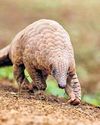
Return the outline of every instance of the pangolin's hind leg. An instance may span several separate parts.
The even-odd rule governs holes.
[[[14,63],[13,67],[14,77],[16,80],[19,86],[19,94],[21,92],[21,88],[28,86],[29,82],[28,81],[26,77],[25,79],[24,69],[25,69],[24,65],[15,65]]]
[[[66,90],[67,92],[70,97],[70,103],[74,105],[76,105],[80,103],[81,97],[81,89],[79,81],[77,77],[77,74],[75,73],[71,73],[73,72],[69,73],[69,77],[68,75]]]

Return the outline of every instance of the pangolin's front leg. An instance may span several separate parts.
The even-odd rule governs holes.
[[[36,86],[38,90],[45,90],[47,86],[46,86],[46,78],[47,78],[47,75],[44,74],[44,72],[42,70],[39,70],[39,69],[35,69],[35,77],[34,77],[34,82],[36,83],[33,85],[33,89],[34,89],[34,87]],[[34,90],[33,91],[34,91]]]
[[[72,72],[70,72],[68,76],[66,90],[67,92],[70,97],[70,98],[69,102],[74,105],[76,105],[80,103],[81,97],[81,89],[79,81],[76,73]]]
[[[36,69],[34,66],[28,64],[26,65],[27,69],[25,70],[27,70],[29,74],[32,79],[32,84],[30,84],[29,89],[32,93],[33,92],[39,90],[45,90],[46,88],[46,78],[41,70]]]

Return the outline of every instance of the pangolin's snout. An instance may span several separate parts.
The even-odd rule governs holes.
[[[58,84],[59,88],[60,88],[64,89],[66,86],[66,84]]]

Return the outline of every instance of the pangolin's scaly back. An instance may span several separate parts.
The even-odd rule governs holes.
[[[46,60],[54,59],[54,58],[59,56],[63,57],[64,56],[65,58],[68,57],[68,54],[72,56],[73,56],[73,50],[68,33],[67,33],[61,25],[55,21],[43,19],[42,20],[36,21],[36,22],[32,24],[27,27],[26,26],[25,33],[28,39],[27,38],[27,42],[28,46],[31,46],[33,51],[34,51],[35,59],[36,57],[38,62],[42,62]],[[32,45],[29,45],[30,44]]]

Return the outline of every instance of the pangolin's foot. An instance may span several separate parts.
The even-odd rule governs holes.
[[[31,84],[29,83],[27,79],[24,79],[22,83],[21,85],[20,83],[20,86],[22,90],[29,90],[30,87],[31,89]]]
[[[69,91],[69,97],[70,97],[68,101],[68,103],[70,103],[72,105],[78,105],[82,102],[81,101],[78,97],[76,97],[73,91]]]
[[[72,98],[68,100],[68,104],[69,102],[70,104],[75,106],[80,104],[81,102],[81,100],[77,98],[73,99]]]
[[[34,93],[38,91],[39,90],[45,90],[46,88],[47,87],[43,84],[32,84],[34,83],[28,85],[29,92]]]

